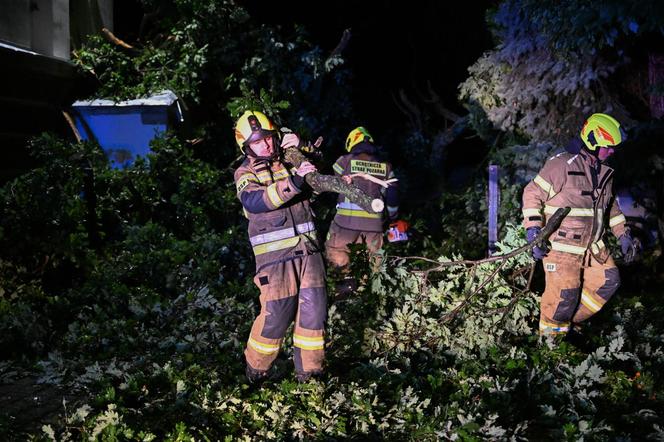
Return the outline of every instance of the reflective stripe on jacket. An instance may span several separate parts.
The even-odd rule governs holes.
[[[308,195],[303,193],[298,185],[298,178],[279,161],[269,162],[248,157],[235,172],[234,179],[238,197],[242,203],[245,215],[249,221],[248,229],[249,237],[255,255],[257,271],[271,264],[318,251],[317,240],[313,217],[308,200]]]
[[[377,148],[367,143],[360,143],[354,147],[350,153],[342,156],[334,163],[333,168],[337,175],[347,175],[357,173],[364,173],[372,175],[382,180],[394,178],[394,173],[389,162],[381,161],[377,155]],[[383,232],[384,214],[367,212],[344,196],[339,194],[336,215],[333,221],[341,227],[352,230],[370,232]],[[397,189],[395,183],[387,189],[371,181],[360,178],[355,178],[352,183],[361,189],[370,197],[383,199],[385,203],[387,214],[391,219],[398,215],[398,202]]]
[[[617,238],[624,234],[626,220],[619,207],[612,189],[613,169],[604,164],[593,162],[588,152],[582,151],[578,154],[562,153],[549,159],[537,175],[525,188],[523,194],[523,215],[525,227],[543,227],[548,217],[561,207],[570,207],[571,211],[564,219],[559,227],[549,238],[553,250],[579,255],[584,255],[588,248],[599,262],[605,262],[610,253],[602,240],[607,224]]]

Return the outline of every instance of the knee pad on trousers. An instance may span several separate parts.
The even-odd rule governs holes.
[[[561,290],[559,303],[551,319],[561,322],[568,322],[573,317],[578,305],[580,292],[581,288],[569,289]]]

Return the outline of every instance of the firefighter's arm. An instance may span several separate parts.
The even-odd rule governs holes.
[[[301,192],[302,181],[297,185],[298,178],[291,176],[285,179],[279,180],[267,186],[260,183],[260,182],[254,173],[245,170],[236,172],[235,180],[238,197],[246,210],[251,213],[263,213],[278,209],[294,197]]]
[[[558,161],[558,158],[554,157],[546,162],[544,166],[532,181],[527,184],[523,193],[523,207],[522,211],[524,227],[527,229],[531,227],[538,227],[542,228],[544,225],[544,216],[543,211],[545,202],[552,198],[561,191],[564,185],[566,176],[566,171],[564,165],[564,161]]]
[[[626,219],[619,206],[616,198],[614,196],[612,203],[609,214],[609,226],[613,234],[619,239],[627,230],[626,225]]]

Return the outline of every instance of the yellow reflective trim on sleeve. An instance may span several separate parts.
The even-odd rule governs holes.
[[[290,176],[290,174],[288,170],[286,169],[280,169],[280,170],[274,173],[273,176],[273,177],[275,181],[279,180],[284,179]]]
[[[271,202],[275,207],[279,207],[284,204],[284,202],[280,197],[277,190],[277,185],[278,184],[274,183],[267,187],[267,193],[268,197]]]
[[[595,313],[599,311],[603,307],[603,303],[601,303],[596,300],[585,290],[582,290],[581,303],[592,312]]]
[[[344,168],[337,163],[336,162],[333,166],[333,170],[337,173],[339,174],[343,174]]]
[[[263,184],[272,181],[272,177],[269,171],[264,171],[266,172],[261,172],[256,175],[257,178],[261,184]]]
[[[550,193],[552,189],[552,185],[549,183],[539,175],[537,175],[534,179],[533,181],[548,194]]]
[[[337,214],[352,217],[368,218],[373,219],[378,219],[382,218],[382,214],[378,213],[369,213],[365,211],[361,210],[357,210],[338,208],[337,210]]]
[[[571,209],[567,216],[580,217],[594,217],[594,210],[591,208],[571,208]],[[547,214],[552,214],[556,212],[560,207],[555,206],[545,205],[545,210],[543,211]]]
[[[522,213],[524,217],[537,216],[542,216],[541,209],[531,208],[527,208],[529,209],[524,209],[523,208]]]
[[[278,345],[261,343],[257,341],[250,337],[248,340],[248,346],[249,346],[256,351],[262,354],[270,355],[279,352],[280,346]]]
[[[619,214],[619,215],[612,217],[609,221],[609,225],[611,228],[622,223],[626,223],[626,219],[623,214]]]

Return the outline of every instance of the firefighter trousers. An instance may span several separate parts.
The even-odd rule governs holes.
[[[372,257],[372,263],[374,268],[380,267],[380,261],[377,257],[376,252],[381,249],[383,242],[383,232],[369,232],[353,230],[344,228],[332,221],[329,231],[327,240],[325,244],[327,262],[342,274],[347,273],[350,262],[348,244],[353,244],[366,243],[367,249]]]
[[[588,250],[584,256],[551,250],[543,260],[545,275],[546,287],[541,299],[540,323],[539,327],[540,333],[544,335],[568,332],[572,324],[581,322],[589,318],[596,313],[609,301],[620,285],[620,278],[618,270],[613,260],[610,256],[605,263],[598,262]]]
[[[295,320],[293,339],[295,369],[297,373],[321,373],[324,357],[324,329],[327,313],[327,304],[324,263],[320,253],[314,253],[283,262],[279,262],[264,268],[255,275],[254,280],[260,291],[261,310],[253,324],[245,352],[246,363],[255,370],[267,371],[277,357],[286,332],[291,323]]]

